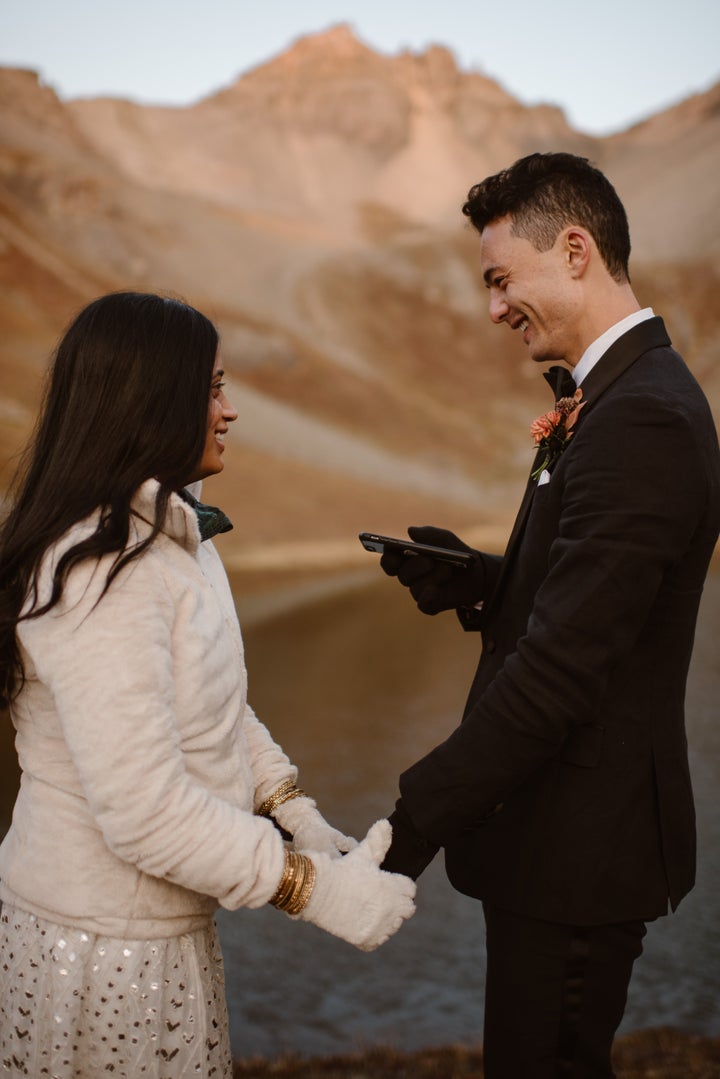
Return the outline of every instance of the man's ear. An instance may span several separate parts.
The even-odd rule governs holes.
[[[592,238],[586,230],[578,226],[573,226],[565,230],[564,241],[564,253],[567,265],[572,277],[579,278],[583,276],[589,266],[594,245]]]

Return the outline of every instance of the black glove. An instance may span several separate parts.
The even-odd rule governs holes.
[[[431,615],[459,607],[472,607],[483,598],[485,572],[483,560],[479,552],[465,544],[451,531],[430,526],[410,526],[407,532],[413,541],[472,553],[478,556],[470,566],[459,567],[421,555],[405,555],[397,550],[386,549],[379,564],[386,574],[397,577],[400,583],[408,587],[421,612]]]

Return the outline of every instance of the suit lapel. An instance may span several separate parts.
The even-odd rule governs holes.
[[[579,426],[587,410],[616,379],[621,375],[643,354],[653,348],[670,346],[671,342],[661,317],[654,317],[636,325],[615,341],[588,374],[582,383],[584,407],[580,410],[575,429]],[[493,607],[499,595],[519,544],[537,485],[536,481],[529,479],[506,549],[499,575],[488,608]],[[554,367],[544,375],[559,395],[568,372],[566,368]],[[531,475],[539,466],[543,451],[539,451],[531,470]]]
[[[501,593],[502,586],[506,577],[521,536],[537,485],[537,481],[529,478],[522,501],[510,535],[493,593],[485,613],[495,604],[496,599]],[[539,466],[545,451],[540,449],[537,454],[531,471],[531,475]]]
[[[591,370],[581,384],[586,407],[579,413],[578,424],[586,411],[617,378],[621,375],[643,354],[653,348],[670,346],[671,342],[661,317],[653,317],[636,325],[615,341]]]

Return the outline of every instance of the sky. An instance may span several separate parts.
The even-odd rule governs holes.
[[[561,106],[573,127],[596,136],[616,132],[720,80],[720,0],[598,0],[593,4],[569,0],[371,0],[127,0],[0,0],[0,66],[31,67],[63,98],[110,95],[148,104],[187,105],[232,83],[242,73],[283,52],[298,37],[347,22],[360,39],[380,53],[391,55],[407,48],[416,53],[435,43],[449,47],[463,71],[475,70],[494,79],[525,104],[549,103]]]

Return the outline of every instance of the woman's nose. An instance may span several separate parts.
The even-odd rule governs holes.
[[[234,422],[238,417],[238,413],[236,409],[223,394],[222,403],[222,410],[223,418],[228,422]]]

